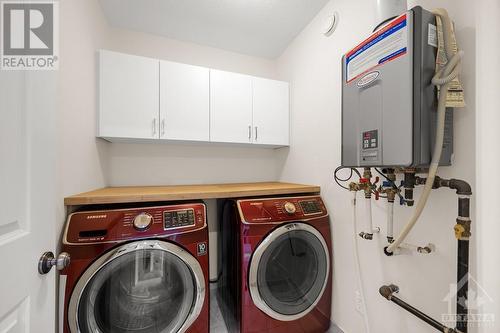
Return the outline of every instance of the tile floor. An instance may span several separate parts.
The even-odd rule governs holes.
[[[226,326],[219,307],[216,295],[216,289],[217,287],[215,283],[210,283],[210,307],[211,305],[210,314],[210,333],[228,333]],[[336,325],[332,324],[332,326],[329,331],[324,333],[343,333]]]

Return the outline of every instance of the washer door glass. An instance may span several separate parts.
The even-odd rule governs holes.
[[[310,308],[322,294],[328,275],[328,255],[323,244],[317,236],[305,230],[290,230],[273,240],[263,252],[258,266],[257,277],[257,284],[260,297],[273,311],[285,316],[298,315]]]
[[[141,249],[117,257],[98,270],[87,284],[83,290],[78,305],[78,325],[81,332],[88,333],[101,332],[106,333],[117,332],[151,333],[162,332],[177,332],[188,317],[196,299],[196,285],[193,274],[187,264],[174,254],[157,249]]]

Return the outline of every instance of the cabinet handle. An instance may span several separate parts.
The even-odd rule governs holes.
[[[156,131],[156,126],[157,128],[156,123],[156,118],[154,118],[153,121],[152,125],[153,127],[153,137],[155,137],[157,132]]]
[[[248,128],[248,139],[251,140],[252,131],[251,130],[251,125],[249,125]]]
[[[165,134],[165,119],[162,119],[161,124],[161,136],[163,137]]]
[[[258,138],[258,128],[259,127],[255,126],[255,139],[257,142]]]

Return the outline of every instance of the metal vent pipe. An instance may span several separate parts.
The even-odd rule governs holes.
[[[403,12],[407,11],[407,0],[376,0],[376,26],[374,30],[377,30],[387,22],[403,13]]]

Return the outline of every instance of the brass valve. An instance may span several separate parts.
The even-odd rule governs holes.
[[[457,218],[457,223],[454,227],[455,237],[459,240],[468,240],[471,235],[471,220],[467,218],[459,218],[461,217]]]
[[[371,181],[372,175],[370,168],[365,168],[363,173],[363,177],[361,177],[357,183],[352,181],[349,185],[349,190],[352,191],[363,191],[367,199],[371,198],[372,193],[375,192],[377,196],[378,194],[376,191],[377,187],[376,185],[379,180],[378,176],[373,184]]]
[[[461,239],[463,234],[465,231],[465,230],[464,226],[460,224],[456,224],[454,227],[455,236],[457,239]]]
[[[399,191],[397,188],[391,187],[385,187],[381,186],[378,188],[378,192],[382,194],[386,194],[388,202],[394,202],[395,200],[396,195],[400,192]]]

